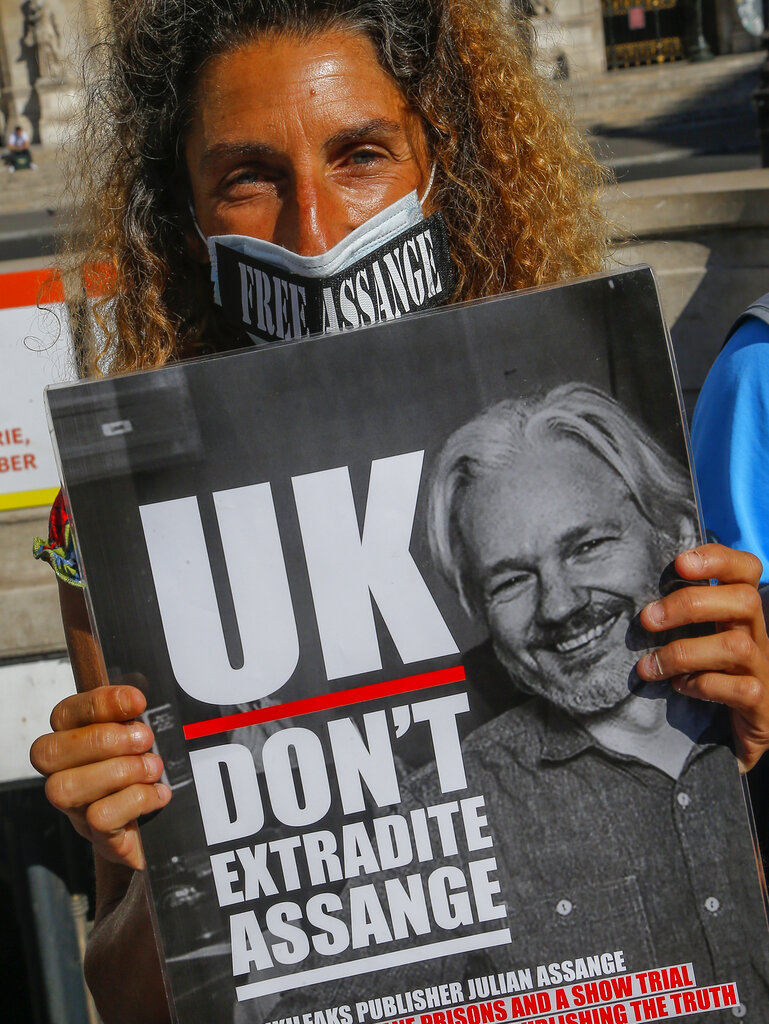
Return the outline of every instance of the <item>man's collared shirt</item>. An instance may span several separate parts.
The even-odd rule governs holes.
[[[606,750],[572,719],[537,698],[501,715],[473,733],[462,745],[469,795],[484,795],[513,943],[470,956],[464,970],[465,977],[540,965],[622,949],[630,972],[692,961],[698,986],[737,981],[745,1020],[766,1024],[769,1001],[769,941],[742,789],[734,756],[724,746],[695,743],[678,780],[634,757]],[[409,784],[411,802],[424,806],[441,801],[432,769],[426,768]]]

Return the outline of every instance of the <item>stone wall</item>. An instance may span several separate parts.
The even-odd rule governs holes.
[[[544,64],[557,73],[567,72],[570,79],[590,79],[607,71],[606,47],[601,0],[528,0],[537,13],[533,19],[539,48]],[[736,0],[702,0],[705,10],[711,5],[707,20],[709,41],[716,55],[739,54],[760,49],[760,37],[747,32],[740,19]],[[673,67],[673,73],[683,65],[679,60]]]
[[[599,0],[553,0],[552,4],[547,4],[533,20],[539,49],[544,61],[562,74],[567,73],[570,78],[590,77],[606,71],[606,54],[601,7]]]
[[[3,553],[0,563],[0,663],[37,656],[60,653],[65,650],[64,637],[59,614],[56,576],[47,565],[34,561],[32,557],[32,543],[35,536],[47,537],[47,511],[39,509],[0,512],[0,548]]]
[[[0,753],[0,792],[5,785],[38,778],[28,760],[29,747],[34,738],[49,730],[48,719],[53,706],[75,689],[69,665],[64,659],[66,649],[59,610],[56,578],[48,566],[34,561],[31,555],[33,537],[47,534],[47,511],[35,509],[0,512],[0,647],[0,699],[15,727],[7,731]]]
[[[4,132],[19,123],[29,132],[33,141],[52,146],[59,144],[65,133],[67,119],[80,104],[79,67],[85,49],[97,38],[99,24],[109,11],[109,0],[0,0],[0,127]]]
[[[628,237],[617,249],[617,258],[622,264],[648,263],[655,269],[662,303],[675,350],[687,409],[691,413],[700,388],[732,322],[751,301],[769,290],[769,176],[764,169],[645,181],[615,187],[606,198],[609,213]]]

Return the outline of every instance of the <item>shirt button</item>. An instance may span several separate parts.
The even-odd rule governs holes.
[[[704,905],[706,910],[707,910],[711,913],[715,913],[719,910],[720,906],[720,902],[715,896],[709,896],[705,901]]]
[[[746,1016],[747,1011],[747,1007],[742,1002],[740,1004],[731,1008],[731,1012],[734,1017],[738,1018],[742,1018]]]
[[[677,801],[680,806],[684,809],[688,807],[691,801],[690,797],[687,793],[683,792],[679,792],[677,795]]]
[[[559,915],[564,917],[569,915],[573,908],[573,904],[567,899],[561,899],[556,906],[556,911]]]

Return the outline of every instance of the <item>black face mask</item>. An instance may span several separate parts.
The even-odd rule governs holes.
[[[316,334],[343,331],[381,322],[440,305],[448,300],[453,286],[453,273],[445,225],[440,212],[425,219],[415,191],[374,216],[327,252],[314,257],[301,256],[273,243],[244,236],[216,236],[205,239],[210,255],[215,300],[230,323],[242,329],[255,343],[292,340]]]

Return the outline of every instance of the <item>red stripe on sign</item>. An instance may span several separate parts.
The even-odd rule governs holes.
[[[209,736],[248,726],[356,704],[376,699],[415,691],[441,685],[464,681],[466,677],[463,665],[444,669],[322,695],[194,723],[184,726],[184,736],[188,740]]]
[[[0,309],[64,302],[64,297],[62,283],[58,273],[49,269],[35,270],[0,274]]]
[[[51,269],[32,270],[0,274],[0,309],[35,306],[64,302],[64,294],[62,282],[58,272]],[[105,294],[112,278],[112,272],[106,264],[87,268],[84,277],[87,296],[92,298]]]

